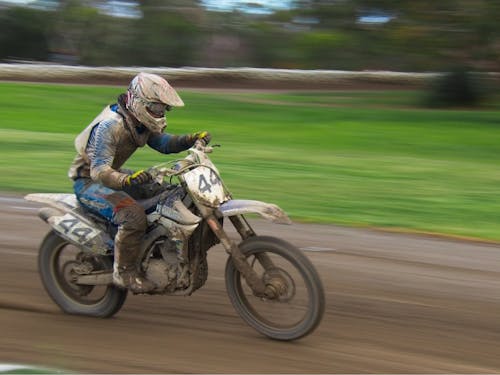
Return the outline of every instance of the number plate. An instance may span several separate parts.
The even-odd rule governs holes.
[[[184,174],[184,178],[188,188],[193,195],[198,199],[209,206],[216,207],[225,201],[225,192],[220,178],[216,172],[210,168],[202,166],[200,166]]]
[[[79,219],[68,213],[66,215],[54,218],[54,226],[56,230],[65,235],[70,239],[82,244],[86,243],[95,237],[99,234],[99,230],[88,225],[79,220]]]

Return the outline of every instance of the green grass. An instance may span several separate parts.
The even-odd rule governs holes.
[[[347,91],[308,93],[214,93],[179,90],[187,106],[169,113],[169,131],[177,134],[206,129],[213,133],[213,142],[223,145],[211,156],[235,197],[273,202],[284,208],[294,220],[407,229],[500,240],[500,109],[496,101],[479,110],[426,110],[419,107],[420,93],[412,91]],[[111,103],[123,89],[119,87],[0,83],[0,189],[4,191],[71,191],[71,184],[65,175],[74,155],[73,140],[75,136],[102,108],[105,103]],[[177,157],[141,148],[127,164],[132,168],[142,168]]]

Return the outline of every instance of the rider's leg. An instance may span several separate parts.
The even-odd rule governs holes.
[[[89,179],[78,179],[73,186],[79,202],[92,212],[101,216],[119,227],[115,238],[114,267],[113,280],[116,285],[128,288],[135,293],[145,293],[154,289],[154,285],[140,274],[139,259],[141,248],[141,242],[147,227],[146,215],[143,208],[125,192],[114,190],[93,182]]]

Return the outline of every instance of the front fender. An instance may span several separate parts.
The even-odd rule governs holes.
[[[259,201],[251,200],[231,200],[222,204],[219,208],[219,210],[224,217],[233,216],[242,214],[255,213],[260,215],[264,218],[278,224],[290,224],[292,223],[290,219],[284,211],[276,205]]]

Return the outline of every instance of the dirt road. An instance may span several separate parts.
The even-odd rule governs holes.
[[[39,281],[36,266],[37,247],[48,227],[37,217],[35,208],[17,197],[1,196],[0,202],[0,363],[20,363],[41,365],[73,371],[107,373],[475,373],[500,373],[500,246],[318,225],[277,226],[260,221],[253,222],[259,233],[282,237],[306,250],[306,254],[317,267],[325,285],[327,302],[323,323],[311,336],[293,343],[275,342],[260,336],[237,316],[226,295],[223,277],[225,254],[219,246],[209,252],[210,275],[206,285],[191,297],[157,297],[129,296],[124,308],[112,319],[98,319],[64,315],[50,300]]]

